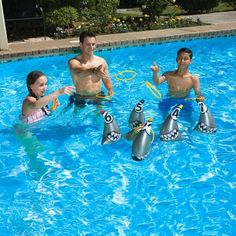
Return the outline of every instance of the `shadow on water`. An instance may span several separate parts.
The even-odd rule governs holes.
[[[46,175],[49,171],[43,160],[39,158],[39,154],[43,152],[44,152],[45,148],[43,145],[36,136],[34,136],[27,125],[23,124],[16,124],[15,126],[14,124],[14,129],[16,136],[18,140],[24,148],[25,151],[29,159],[27,171],[30,177],[31,176],[33,179],[38,180],[42,180]]]
[[[40,123],[31,126],[22,123],[18,123],[13,126],[13,131],[18,141],[23,148],[28,158],[29,158],[27,171],[29,176],[36,180],[43,180],[53,170],[44,162],[48,162],[44,157],[50,149],[57,150],[60,146],[74,135],[79,135],[84,134],[90,130],[98,130],[99,124],[99,120],[102,119],[98,111],[98,110],[87,112],[87,116],[82,117],[86,120],[78,119],[78,115],[82,115],[77,112],[70,116],[70,118],[65,121],[62,114],[60,114],[60,119],[56,116],[46,119]],[[4,130],[3,132],[6,133],[7,132],[12,133],[12,129],[11,131]]]

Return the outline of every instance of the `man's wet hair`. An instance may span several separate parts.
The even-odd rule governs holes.
[[[193,55],[192,50],[191,50],[188,48],[182,48],[178,50],[177,53],[177,57],[182,53],[188,53],[191,59],[192,59]]]
[[[80,35],[80,42],[83,43],[86,37],[95,37],[96,38],[95,32],[94,34],[92,31],[83,31]]]

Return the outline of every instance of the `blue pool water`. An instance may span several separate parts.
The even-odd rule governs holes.
[[[1,153],[0,164],[0,235],[150,235],[215,235],[236,235],[236,109],[235,97],[236,93],[236,37],[221,37],[223,38],[205,39],[124,48],[98,52],[96,54],[106,58],[114,85],[115,95],[112,101],[103,103],[103,108],[115,117],[123,133],[129,132],[128,118],[135,104],[141,99],[145,100],[144,108],[145,118],[152,117],[155,136],[150,153],[143,162],[135,162],[131,157],[132,142],[122,139],[110,145],[101,145],[103,126],[103,119],[92,105],[76,112],[72,109],[66,112],[63,110],[68,100],[67,96],[60,97],[61,106],[52,116],[20,133],[18,118],[23,98],[27,95],[25,77],[32,70],[40,70],[48,75],[48,93],[66,85],[72,84],[66,61],[75,54],[28,59],[0,64],[0,149]],[[151,63],[156,60],[162,72],[176,68],[176,51],[182,47],[189,47],[193,50],[194,56],[190,71],[200,77],[202,93],[206,96],[205,103],[212,113],[217,124],[218,132],[212,135],[199,133],[192,131],[198,121],[199,113],[197,104],[193,102],[192,122],[179,118],[178,123],[184,140],[177,142],[160,142],[158,135],[163,119],[158,107],[159,100],[152,95],[145,85],[144,81],[152,82]],[[115,79],[116,73],[123,70],[133,70],[137,72],[136,78],[128,82],[123,82]],[[163,84],[158,87],[164,98],[167,91],[167,86]]]

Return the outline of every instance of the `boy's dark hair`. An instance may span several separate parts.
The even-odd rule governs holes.
[[[85,38],[88,37],[95,37],[96,38],[95,32],[94,34],[92,31],[83,31],[80,35],[80,42],[83,43]]]
[[[192,51],[188,48],[182,48],[178,50],[177,53],[177,57],[182,53],[189,53],[190,55],[191,60],[193,56],[193,55]]]
[[[45,76],[45,74],[39,71],[35,71],[37,70],[30,72],[27,76],[27,87],[30,94],[30,95],[35,96],[33,92],[30,87],[30,85],[34,84],[37,80],[39,77],[44,76]]]

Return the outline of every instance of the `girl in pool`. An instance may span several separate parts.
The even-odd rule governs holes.
[[[58,99],[58,96],[65,94],[72,95],[75,91],[74,87],[67,86],[60,89],[46,96],[44,96],[47,86],[47,78],[42,72],[38,71],[31,71],[27,76],[27,87],[29,92],[28,96],[24,99],[22,106],[22,113],[20,117],[20,120],[27,124],[30,124],[41,120],[46,116],[50,114],[50,110],[48,109],[47,104],[52,101],[54,101],[54,108],[53,110],[57,108],[60,104]]]

